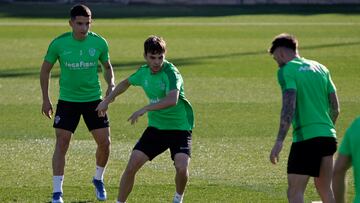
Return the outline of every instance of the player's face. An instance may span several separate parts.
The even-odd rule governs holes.
[[[165,54],[163,53],[159,54],[145,53],[144,56],[145,60],[146,60],[148,65],[150,66],[152,73],[156,73],[160,71],[162,67],[165,58]]]
[[[91,17],[80,16],[76,16],[76,18],[69,21],[69,23],[72,28],[75,39],[81,40],[85,39],[87,35],[91,25]]]
[[[284,59],[284,56],[283,49],[279,48],[276,48],[273,53],[273,59],[277,62],[279,67],[281,67],[285,65],[286,63]]]

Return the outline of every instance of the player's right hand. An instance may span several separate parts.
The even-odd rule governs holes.
[[[50,101],[46,101],[48,102],[43,102],[42,107],[42,114],[49,118],[50,119],[51,119],[53,114],[53,110],[52,105]]]
[[[95,110],[96,111],[98,112],[98,116],[101,117],[105,117],[107,109],[108,109],[108,105],[105,101],[101,101],[98,105]]]
[[[283,142],[281,141],[276,141],[271,151],[270,155],[270,159],[271,163],[276,164],[279,160],[279,155],[281,151],[283,146]]]
[[[132,126],[134,124],[137,122],[138,122],[138,118],[145,114],[147,111],[145,108],[143,108],[133,113],[128,119],[129,122],[130,120]]]

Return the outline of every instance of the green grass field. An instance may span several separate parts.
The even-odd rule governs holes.
[[[338,136],[340,141],[348,125],[360,113],[360,70],[360,6],[319,7],[301,6],[195,7],[137,6],[124,7],[109,5],[92,5],[95,20],[91,30],[104,36],[109,42],[111,59],[114,66],[117,83],[127,77],[143,63],[142,52],[143,41],[151,34],[163,36],[167,42],[168,48],[167,59],[177,65],[185,81],[185,91],[195,110],[196,122],[193,137],[193,154],[190,170],[190,179],[184,202],[201,203],[225,202],[229,203],[256,202],[286,202],[286,162],[292,135],[287,136],[279,165],[272,165],[268,158],[278,128],[281,97],[276,78],[277,65],[266,51],[275,35],[284,32],[295,34],[299,39],[301,56],[319,61],[329,68],[337,88],[341,104],[341,112],[337,125]],[[48,45],[53,38],[70,29],[67,23],[67,13],[69,5],[52,6],[48,5],[16,5],[0,4],[0,115],[0,202],[49,202],[52,191],[52,179],[51,160],[54,147],[54,132],[51,121],[41,115],[41,95],[39,81],[39,70]],[[109,198],[108,202],[115,202],[120,177],[132,148],[146,126],[147,118],[143,117],[134,127],[125,120],[136,110],[147,103],[141,89],[132,87],[111,105],[109,111],[112,135],[112,151],[105,178]],[[68,152],[64,186],[64,201],[69,202],[96,202],[91,181],[95,171],[95,143],[81,120]],[[174,192],[174,170],[168,152],[146,165],[138,174],[134,189],[127,202],[170,202]],[[59,67],[56,63],[51,82],[51,92],[53,104],[57,102]],[[306,203],[319,199],[311,180],[305,194]],[[352,173],[348,173],[348,202],[354,195]]]

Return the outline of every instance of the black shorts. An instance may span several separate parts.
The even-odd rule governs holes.
[[[184,130],[160,130],[154,127],[147,127],[139,140],[136,144],[133,149],[135,149],[144,152],[148,157],[150,161],[163,152],[170,148],[171,155],[171,159],[174,160],[175,154],[180,153],[184,153],[191,157],[192,133],[192,131]]]
[[[99,117],[97,111],[95,111],[96,107],[102,101],[100,100],[89,102],[71,102],[59,100],[57,106],[53,127],[71,131],[73,134],[79,122],[81,115],[82,115],[87,127],[89,131],[96,129],[109,127],[109,121],[107,115],[104,117]]]
[[[307,140],[293,143],[291,146],[290,152],[288,160],[287,173],[290,174],[295,174],[308,175],[314,177],[319,177],[321,162],[322,158],[326,156],[331,156],[336,152],[337,148],[337,143],[336,138],[330,137],[318,137]]]

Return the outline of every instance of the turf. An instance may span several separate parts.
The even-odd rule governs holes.
[[[327,66],[337,87],[341,105],[341,114],[337,123],[339,142],[347,127],[360,112],[360,83],[358,67],[360,60],[360,19],[358,6],[320,7],[261,6],[239,7],[198,7],[180,6],[164,7],[134,5],[127,7],[107,5],[93,5],[95,19],[92,30],[104,36],[109,41],[111,60],[114,65],[117,83],[127,77],[143,64],[142,45],[147,36],[154,34],[163,36],[167,42],[168,48],[167,59],[177,65],[185,81],[185,91],[195,110],[196,122],[193,137],[193,155],[190,168],[190,180],[185,196],[185,202],[286,202],[286,162],[291,138],[290,134],[286,139],[279,164],[275,166],[270,163],[268,157],[278,128],[280,107],[280,91],[276,78],[277,65],[266,52],[274,35],[284,32],[295,34],[300,40],[300,54],[304,57],[317,60]],[[54,145],[54,134],[51,121],[41,115],[41,95],[39,83],[39,69],[48,45],[54,37],[69,30],[66,16],[69,5],[40,5],[36,6],[0,4],[0,47],[3,51],[0,60],[0,202],[49,202],[51,194],[51,161]],[[146,104],[147,100],[140,89],[132,87],[111,105],[109,111],[112,135],[112,151],[105,178],[110,203],[116,199],[120,175],[125,167],[130,151],[146,126],[147,118],[143,117],[137,125],[131,126],[126,120],[132,113]],[[95,144],[82,121],[74,135],[68,154],[64,188],[66,202],[96,202],[91,182],[94,171]],[[146,165],[138,174],[134,189],[129,198],[128,202],[169,202],[174,192],[174,169],[167,152]],[[58,93],[59,68],[57,63],[53,70],[50,87],[52,102],[56,104]],[[305,198],[306,202],[320,199],[311,181],[307,188]],[[348,173],[348,202],[354,195],[352,173]]]

